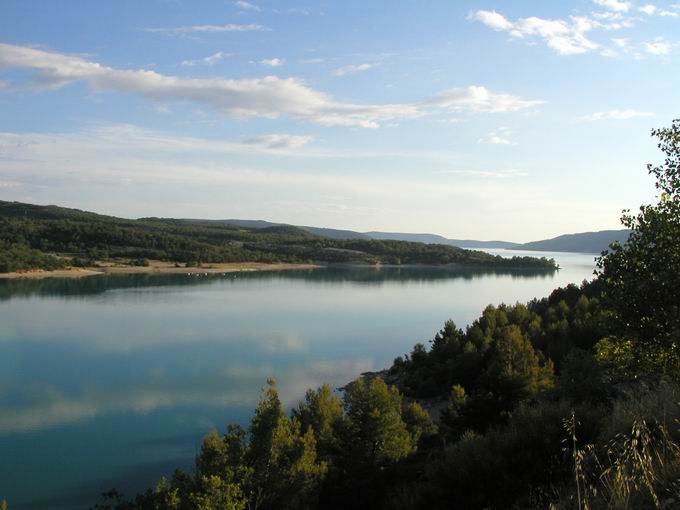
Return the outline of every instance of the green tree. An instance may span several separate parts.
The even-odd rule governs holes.
[[[634,340],[635,358],[641,362],[643,368],[677,369],[680,356],[680,136],[680,120],[674,120],[670,128],[653,130],[651,134],[659,139],[658,146],[665,155],[664,163],[658,166],[648,165],[648,170],[656,179],[656,188],[659,194],[658,204],[641,206],[636,215],[625,210],[621,222],[632,231],[627,245],[614,244],[598,259],[599,276],[605,283],[605,296],[607,304],[612,308],[618,329],[618,336],[621,341]]]
[[[375,378],[368,382],[360,377],[347,388],[344,400],[347,422],[344,450],[351,454],[357,464],[379,468],[396,462],[412,453],[415,448],[415,442],[402,417],[402,397],[396,387],[387,385],[381,378]]]
[[[325,465],[319,462],[316,455],[316,441],[311,430],[303,434],[298,419],[290,420],[283,410],[274,381],[270,379],[262,398],[257,407],[250,428],[250,442],[244,458],[249,470],[244,483],[250,509],[267,508],[296,508],[312,497],[326,471]]]
[[[331,453],[338,450],[338,441],[337,430],[343,418],[343,402],[333,394],[332,389],[327,383],[316,390],[307,390],[305,400],[299,403],[292,413],[293,418],[300,423],[302,431],[306,432],[311,429],[317,442],[317,449],[321,458],[328,459]]]
[[[417,402],[413,402],[405,406],[403,413],[403,418],[408,430],[412,437],[414,444],[418,445],[422,439],[426,439],[435,435],[438,431],[438,427],[432,420],[428,412]]]
[[[228,482],[218,476],[202,477],[199,481],[199,490],[190,496],[190,508],[197,510],[244,510],[246,507],[246,501],[242,492],[239,486]],[[174,508],[176,507],[165,506],[162,508]]]
[[[492,349],[491,360],[487,373],[492,382],[492,386],[501,389],[505,387],[516,388],[520,394],[529,396],[534,395],[543,390],[552,387],[554,380],[554,371],[552,361],[544,359],[540,352],[536,352],[528,339],[518,325],[511,325],[502,329]]]

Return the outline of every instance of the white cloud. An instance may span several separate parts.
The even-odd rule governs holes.
[[[117,69],[84,60],[79,57],[14,45],[0,44],[0,68],[25,68],[37,71],[32,85],[50,88],[56,88],[82,80],[95,90],[109,90],[125,93],[134,93],[162,103],[177,102],[192,102],[208,106],[219,112],[235,116],[275,118],[289,116],[319,124],[367,127],[378,127],[380,121],[397,118],[412,118],[422,115],[415,104],[364,105],[340,102],[328,95],[310,88],[301,79],[267,76],[262,78],[237,80],[205,78],[199,79],[160,74],[154,71]]]
[[[536,100],[525,100],[516,96],[500,93],[494,93],[482,86],[470,86],[465,88],[454,88],[443,92],[428,101],[429,104],[438,106],[450,111],[464,111],[480,113],[500,113],[515,112],[521,110],[530,108],[544,103],[544,101]]]
[[[273,134],[265,135],[254,137],[243,140],[243,144],[262,147],[266,149],[294,149],[302,147],[313,141],[314,137],[305,135]]]
[[[320,64],[325,62],[325,59],[320,57],[314,57],[316,58],[311,58],[299,60],[298,63],[303,64]]]
[[[263,9],[256,5],[243,0],[239,0],[235,2],[235,4],[239,9],[244,10],[250,11],[259,12]]]
[[[359,72],[365,71],[370,69],[374,66],[372,64],[364,63],[363,64],[349,65],[341,68],[335,69],[332,73],[332,75],[337,76],[342,76]]]
[[[624,13],[629,11],[631,7],[631,3],[626,1],[614,0],[593,0],[596,4],[616,12]]]
[[[144,31],[152,33],[157,33],[173,35],[181,35],[193,33],[209,33],[232,32],[261,31],[268,31],[269,29],[263,25],[255,24],[224,24],[220,25],[198,25],[174,27],[167,27],[145,28]]]
[[[489,113],[512,112],[532,107],[543,102],[522,99],[512,95],[494,93],[481,86],[451,89],[427,100],[416,103],[376,104],[357,104],[338,101],[328,94],[312,89],[301,79],[272,76],[250,79],[193,78],[168,75],[148,70],[116,69],[75,56],[15,45],[0,44],[0,68],[22,68],[36,71],[31,83],[32,87],[57,88],[76,82],[85,82],[94,90],[136,94],[166,105],[172,102],[190,102],[209,107],[218,112],[239,117],[260,117],[273,119],[285,116],[329,126],[351,126],[367,128],[379,128],[380,122],[421,117],[434,109],[474,113]]]
[[[502,15],[494,11],[488,11],[480,10],[472,15],[472,18],[483,23],[484,24],[495,30],[502,31],[511,31],[514,27],[513,23],[508,20]]]
[[[547,45],[557,53],[563,55],[581,54],[598,48],[600,46],[586,37],[586,33],[598,27],[604,27],[601,23],[586,17],[571,17],[570,21],[558,19],[554,20],[535,17],[521,18],[513,22],[495,11],[487,11],[481,10],[471,14],[470,18],[480,22],[495,30],[507,32],[515,39],[523,39],[536,37],[545,41]]]
[[[210,66],[214,65],[225,58],[228,54],[220,51],[213,54],[207,57],[202,58],[193,60],[185,60],[181,62],[181,66],[185,66],[206,65]]]
[[[613,120],[626,120],[635,118],[648,117],[654,114],[650,112],[644,112],[631,109],[627,109],[625,110],[614,110],[599,112],[597,112],[583,117],[579,120],[588,121]]]
[[[503,169],[499,170],[449,170],[441,173],[460,175],[464,175],[476,177],[503,179],[528,176],[527,172],[514,169]]]
[[[613,38],[612,41],[617,47],[624,49],[628,48],[630,44],[630,40],[627,38]]]
[[[662,40],[658,40],[654,42],[643,42],[642,46],[646,52],[652,55],[660,56],[667,55],[671,52],[672,45]]]
[[[283,65],[285,60],[277,58],[273,58],[271,59],[264,59],[260,61],[260,64],[271,67],[279,67]]]
[[[478,143],[497,145],[517,145],[509,138],[512,134],[512,130],[507,127],[501,127],[486,135],[486,136],[479,139]]]
[[[638,12],[639,11],[649,16],[657,15],[663,17],[679,17],[680,13],[676,11],[680,8],[680,4],[672,4],[669,6],[671,10],[660,8],[653,4],[647,4],[638,8]]]

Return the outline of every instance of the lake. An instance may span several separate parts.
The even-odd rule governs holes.
[[[247,423],[268,376],[276,377],[283,402],[292,407],[308,388],[327,382],[337,388],[363,372],[387,367],[396,356],[409,352],[415,342],[428,342],[450,317],[462,328],[478,317],[487,304],[523,302],[548,295],[555,287],[590,279],[594,268],[593,254],[509,252],[495,249],[494,253],[555,257],[562,269],[555,273],[516,272],[443,268],[345,268],[217,275],[156,275],[96,276],[80,279],[0,280],[0,499],[6,498],[12,510],[89,508],[103,491],[115,487],[129,494],[154,484],[161,475],[170,475],[174,467],[190,468],[204,434],[214,427],[224,430],[229,422]]]

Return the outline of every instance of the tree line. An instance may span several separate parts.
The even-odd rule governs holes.
[[[14,253],[0,271],[36,268],[51,269],[60,265],[58,254],[67,262],[76,265],[93,265],[101,259],[122,259],[129,261],[153,259],[193,265],[224,262],[301,263],[309,262],[405,265],[410,264],[458,264],[470,266],[543,270],[556,270],[554,259],[523,257],[504,258],[478,251],[466,250],[450,246],[398,241],[360,240],[340,240],[318,236],[293,226],[279,226],[257,229],[206,221],[151,218],[128,220],[52,206],[39,206],[10,202],[0,202],[0,243]]]

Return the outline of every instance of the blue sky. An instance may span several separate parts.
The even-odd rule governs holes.
[[[5,0],[0,5],[0,199],[62,205],[129,217],[154,216],[258,219],[359,230],[433,232],[456,238],[532,240],[565,233],[619,227],[620,211],[654,200],[653,184],[644,165],[661,159],[649,129],[668,125],[678,114],[680,66],[680,3],[676,0],[650,3],[619,0],[545,1],[346,1],[326,2],[154,0],[117,2]]]

